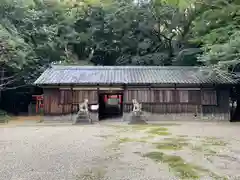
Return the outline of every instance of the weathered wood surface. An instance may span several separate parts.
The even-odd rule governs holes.
[[[125,90],[124,95],[124,102],[127,103],[131,103],[132,99],[136,99],[138,102],[143,103],[161,103],[178,104],[182,103],[191,104],[197,104],[216,105],[217,103],[217,95],[215,90],[202,90],[204,91],[198,90],[193,90],[177,89],[165,90],[167,89],[162,90],[158,88],[159,89],[150,89],[146,90],[146,89]]]
[[[84,101],[84,99],[88,99],[89,101],[88,103],[89,105],[98,103],[98,94],[96,90],[83,90],[85,91],[77,90],[73,91],[69,90],[49,89],[44,89],[44,113],[47,114],[53,114],[57,115],[58,114],[67,114],[78,111],[78,104]]]
[[[123,104],[124,112],[130,112],[132,109],[132,99],[136,99],[140,103],[142,104],[142,110],[147,112],[165,114],[179,114],[190,113],[197,116],[203,115],[204,116],[216,116],[218,115],[225,118],[229,116],[229,90],[225,89],[202,89],[186,88],[182,89],[180,88],[176,89],[172,88],[133,88],[129,89],[124,89],[124,97]],[[98,104],[98,90],[73,90],[75,91],[68,90],[50,89],[46,88],[44,91],[44,113],[48,115],[70,114],[70,113],[78,111],[78,104],[85,99],[89,99],[89,105],[94,104]]]

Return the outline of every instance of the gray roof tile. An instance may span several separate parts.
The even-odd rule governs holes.
[[[148,83],[152,84],[173,83],[206,84],[204,83],[211,84],[228,84],[237,83],[228,75],[215,76],[211,73],[206,73],[211,71],[207,68],[194,67],[180,66],[53,66],[47,69],[35,82],[34,84],[40,85],[57,84],[144,84]],[[204,71],[200,70],[204,68]]]

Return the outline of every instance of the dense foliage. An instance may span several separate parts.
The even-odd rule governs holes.
[[[152,0],[147,1],[135,0],[34,0],[1,0],[0,5],[0,64],[5,71],[4,78],[0,75],[1,80],[0,85],[0,89],[6,88],[10,86],[23,85],[31,82],[48,66],[52,63],[76,64],[115,65],[203,65],[214,66],[224,68],[238,64],[240,55],[240,32],[239,28],[240,20],[240,5],[238,0]]]

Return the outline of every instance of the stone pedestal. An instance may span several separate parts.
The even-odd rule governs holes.
[[[147,121],[146,117],[145,117],[143,112],[141,111],[135,111],[137,112],[133,112],[130,114],[129,123],[130,124],[147,124],[146,121]]]
[[[88,112],[79,112],[77,115],[77,116],[74,122],[73,123],[73,124],[84,123],[90,123],[91,125],[92,121],[93,120],[91,120]]]

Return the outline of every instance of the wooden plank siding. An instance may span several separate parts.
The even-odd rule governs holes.
[[[212,116],[223,116],[224,119],[229,119],[230,111],[229,105],[230,99],[229,100],[230,94],[231,93],[227,90],[220,90],[218,91],[217,92],[217,105],[207,105],[203,104],[202,109],[203,116],[209,115]],[[209,100],[212,101],[212,99]]]
[[[68,114],[72,112],[76,112],[78,109],[78,104],[83,102],[85,98],[89,100],[89,104],[97,104],[98,102],[97,90],[75,90],[73,91],[69,90],[49,89],[44,89],[44,113],[47,114],[51,115],[58,114]]]
[[[212,88],[205,89],[201,89],[173,88],[126,88],[124,91],[124,99],[123,104],[124,112],[130,112],[132,109],[132,99],[137,99],[138,102],[142,103],[142,107],[144,111],[155,113],[165,114],[178,113],[190,113],[200,115],[207,115],[226,114],[225,115],[229,114],[229,90],[220,90]],[[44,113],[48,115],[70,114],[68,113],[75,112],[78,110],[78,104],[84,101],[85,97],[89,100],[89,104],[98,104],[98,90],[94,89],[78,89],[72,91],[68,89],[50,88],[44,88]]]
[[[152,88],[147,90],[145,89],[129,89],[125,90],[124,105],[124,111],[129,113],[132,109],[132,99],[137,99],[138,102],[142,103],[142,109],[148,112],[165,114],[178,113],[189,113],[198,114],[202,113],[202,109],[203,105],[214,107],[216,111],[221,110],[218,108],[217,95],[217,91],[214,89],[205,89],[199,90],[183,88],[176,89],[172,88],[168,90],[169,89],[163,88]]]

